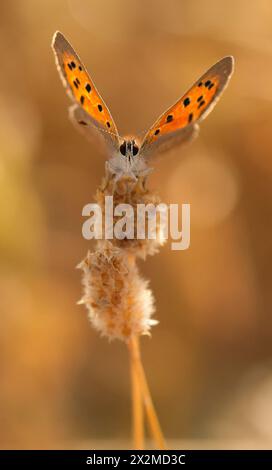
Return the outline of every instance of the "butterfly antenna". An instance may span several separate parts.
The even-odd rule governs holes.
[[[119,138],[120,137],[118,133],[119,132],[114,132],[106,130],[107,129],[99,128],[99,132],[100,131],[104,133],[112,135]],[[140,136],[139,137],[146,134],[146,130],[141,130],[143,131],[137,132],[136,136]],[[92,124],[93,123],[89,122],[89,125],[93,128],[97,130],[97,127]]]
[[[139,132],[136,134],[139,136],[145,135],[146,134],[146,130],[143,130]]]

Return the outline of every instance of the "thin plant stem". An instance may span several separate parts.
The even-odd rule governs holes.
[[[149,388],[146,378],[140,354],[139,341],[137,337],[132,337],[129,344],[130,349],[134,362],[141,388],[142,397],[144,404],[151,433],[152,436],[158,449],[162,450],[166,449],[165,441],[163,436],[158,418],[155,409]]]
[[[133,425],[133,438],[134,448],[139,450],[144,449],[144,423],[143,404],[141,386],[133,354],[131,348],[130,349],[131,376],[132,394],[132,403]]]

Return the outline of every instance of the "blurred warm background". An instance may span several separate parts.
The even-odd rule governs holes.
[[[157,188],[164,202],[191,203],[191,248],[184,252],[172,252],[169,244],[141,265],[142,274],[149,278],[156,298],[158,326],[154,328],[152,339],[143,339],[142,346],[146,370],[165,434],[186,447],[193,445],[231,447],[270,447],[272,440],[272,319],[271,315],[272,233],[272,84],[272,5],[269,0],[249,1],[159,0],[61,0],[57,1],[10,0],[1,4],[0,151],[1,210],[0,225],[1,271],[0,394],[0,448],[50,448],[91,446],[107,439],[129,440],[130,431],[129,365],[125,346],[117,341],[110,344],[90,328],[84,308],[75,304],[81,295],[80,273],[74,269],[92,245],[81,237],[82,206],[91,201],[104,172],[104,158],[74,130],[67,117],[68,100],[58,77],[49,43],[56,28],[65,34],[83,59],[114,116],[121,134],[130,132],[141,133],[211,65],[225,55],[232,54],[236,60],[236,70],[229,87],[217,107],[203,124],[199,139],[189,146],[170,153],[159,162],[150,180],[151,187]]]

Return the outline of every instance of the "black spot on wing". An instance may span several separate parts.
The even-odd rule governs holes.
[[[193,113],[190,113],[188,117],[188,122],[190,123],[192,121],[193,117]]]
[[[173,121],[173,115],[169,114],[167,117],[166,121],[168,122],[166,123],[169,123]]]
[[[88,82],[85,87],[85,88],[87,91],[88,92],[92,91],[91,90],[91,86]]]
[[[199,103],[198,108],[198,109],[202,107],[204,104],[205,106],[205,101],[203,100]]]
[[[103,109],[103,108],[101,104],[98,104],[98,109],[101,113]]]
[[[156,129],[156,132],[155,130],[154,135],[158,135],[160,133],[160,129]]]
[[[190,98],[188,97],[186,97],[183,102],[185,108],[186,107],[190,104]]]
[[[85,100],[84,96],[81,96],[80,99],[81,104],[83,105],[84,103],[84,98]]]

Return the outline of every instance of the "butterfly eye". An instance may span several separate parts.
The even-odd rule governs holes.
[[[126,156],[126,144],[124,141],[124,143],[120,145],[120,149],[119,149],[122,155],[125,156]]]
[[[137,154],[139,150],[138,146],[134,145],[133,146],[133,150],[132,148],[133,152],[133,156],[137,155]]]

